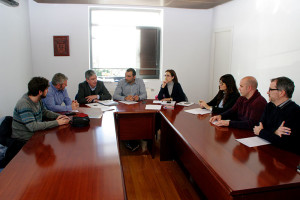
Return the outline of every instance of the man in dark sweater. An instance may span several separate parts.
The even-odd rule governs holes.
[[[84,104],[88,103],[97,102],[101,100],[108,100],[112,98],[112,97],[106,88],[103,82],[102,81],[98,81],[97,78],[96,73],[92,70],[87,70],[85,73],[85,75],[86,81],[83,82],[79,84],[78,91],[77,96],[76,94],[76,99],[80,104]]]
[[[298,123],[300,122],[300,107],[296,103],[291,100],[294,89],[294,85],[293,81],[286,77],[279,77],[271,80],[270,87],[268,93],[270,102],[268,103],[258,126],[255,126],[253,129],[254,133],[260,137],[267,140],[273,144],[281,148],[291,151],[300,155],[300,146],[299,148],[300,140],[300,127]]]
[[[210,120],[210,122],[218,126],[227,126],[235,128],[247,129],[251,130],[259,121],[261,117],[265,107],[267,103],[265,99],[260,94],[257,89],[258,84],[256,79],[251,76],[247,76],[240,81],[240,85],[239,90],[241,95],[236,102],[232,108],[225,112],[220,115],[213,116]]]

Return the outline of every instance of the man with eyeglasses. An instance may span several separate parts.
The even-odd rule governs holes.
[[[258,84],[256,79],[251,76],[247,76],[240,81],[240,85],[239,90],[241,95],[236,102],[232,108],[219,115],[213,116],[209,121],[217,126],[227,126],[235,128],[247,129],[251,130],[259,121],[261,117],[265,107],[267,103],[265,99],[260,94],[257,89]]]
[[[259,125],[253,128],[253,132],[260,137],[267,140],[276,146],[300,154],[300,150],[299,146],[300,142],[300,133],[299,135],[300,128],[299,124],[300,120],[300,107],[296,103],[291,100],[294,89],[294,82],[290,79],[286,77],[279,77],[271,80],[269,91],[267,92],[270,101],[267,105],[260,121]]]
[[[46,108],[54,112],[62,112],[66,111],[77,110],[79,106],[78,102],[74,99],[73,101],[69,98],[68,93],[66,88],[68,79],[64,74],[60,73],[56,73],[53,77],[51,83],[50,81],[50,86],[48,89],[48,93],[45,99],[43,99],[43,102]],[[66,105],[62,105],[63,102]]]

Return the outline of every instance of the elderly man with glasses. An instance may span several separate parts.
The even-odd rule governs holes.
[[[300,155],[300,150],[299,146],[300,142],[300,128],[299,124],[300,120],[300,107],[295,102],[291,100],[294,90],[294,82],[290,79],[286,77],[279,77],[271,80],[269,91],[267,92],[270,101],[267,105],[261,119],[259,125],[253,128],[254,133],[260,137],[267,140],[276,146],[291,151]]]

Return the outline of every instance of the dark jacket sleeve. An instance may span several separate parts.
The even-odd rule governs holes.
[[[110,94],[102,81],[98,81],[97,84],[97,93],[96,91],[97,95],[101,96],[100,97],[100,100],[110,100],[112,98],[111,94]]]
[[[78,87],[78,92],[75,99],[79,102],[77,103],[84,104],[88,103],[85,98],[85,97],[90,95],[86,94],[88,91],[86,91],[85,82],[81,83],[80,83]]]
[[[217,99],[218,93],[212,100],[207,103],[208,105],[213,107],[217,106]]]
[[[237,118],[237,113],[239,105],[240,104],[242,103],[242,99],[240,98],[238,98],[236,102],[233,106],[233,107],[224,112],[220,114],[222,118],[223,119],[227,119],[236,120]]]
[[[171,96],[172,97],[174,101],[178,102],[185,101],[186,97],[185,99],[185,93],[184,93],[182,88],[180,84],[181,83],[174,83],[173,90]]]
[[[284,126],[290,128],[291,130],[291,134],[289,135],[284,135],[281,137],[275,134],[275,132],[279,127],[281,125],[282,121],[281,120],[278,124],[273,124],[275,125],[271,128],[265,129],[267,128],[265,128],[260,131],[259,136],[260,137],[270,142],[274,145],[287,150],[291,151],[300,155],[300,150],[299,146],[300,142],[300,127],[298,124],[300,120],[300,111],[298,106],[291,109],[290,109],[288,113],[285,113],[287,117],[283,121],[286,121],[285,122]],[[267,106],[263,115],[261,121],[263,125],[271,118],[267,108],[269,107]]]
[[[170,98],[169,94],[167,90],[167,86],[166,85],[163,89],[161,86],[158,96],[158,99],[161,100],[165,98]]]
[[[231,94],[224,105],[223,104],[223,108],[219,108],[217,104],[217,96],[215,96],[215,97],[212,101],[207,104],[211,106],[212,106],[212,112],[215,114],[219,114],[224,112],[231,108],[236,102],[240,95],[239,93],[233,93],[235,94]],[[210,103],[212,102],[215,104],[213,105],[208,104]]]

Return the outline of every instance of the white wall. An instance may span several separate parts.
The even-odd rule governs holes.
[[[173,68],[176,72],[183,89],[190,101],[196,102],[201,98],[208,96],[209,68],[210,47],[211,39],[212,10],[175,9],[167,8],[163,10],[165,14],[164,18],[163,51],[163,71],[169,68]]]
[[[229,27],[233,27],[234,30],[233,37],[232,72],[238,83],[242,77],[249,75],[255,76],[258,80],[259,84],[259,90],[268,101],[266,93],[269,87],[270,79],[280,76],[286,76],[292,79],[295,83],[296,87],[293,99],[300,104],[300,25],[299,21],[300,17],[300,0],[235,0],[217,7],[214,10],[213,30]]]
[[[38,4],[30,0],[30,5],[31,34],[32,38],[33,71],[35,76],[43,76],[51,80],[54,73],[61,72],[65,74],[69,77],[68,85],[67,89],[71,98],[73,98],[77,92],[78,83],[84,81],[84,73],[89,67],[89,43],[88,20],[88,5],[56,4]],[[181,84],[189,99],[195,101],[201,96],[205,96],[209,93],[206,85],[209,80],[208,74],[209,70],[209,57],[212,17],[212,10],[197,10],[177,9],[165,8],[164,12],[163,47],[162,66],[164,66],[163,71],[168,68],[173,68],[177,73]],[[53,57],[53,35],[70,35],[70,57]],[[158,93],[161,82],[160,80],[146,80],[146,86],[153,89],[151,99]],[[109,90],[114,90],[115,83],[105,83]]]
[[[8,115],[12,116],[14,107],[19,98],[27,91],[27,84],[32,75],[30,37],[29,23],[28,6],[28,0],[23,0],[18,7],[9,7],[0,3],[0,86],[1,84],[0,91],[1,96],[0,101],[0,117]]]

